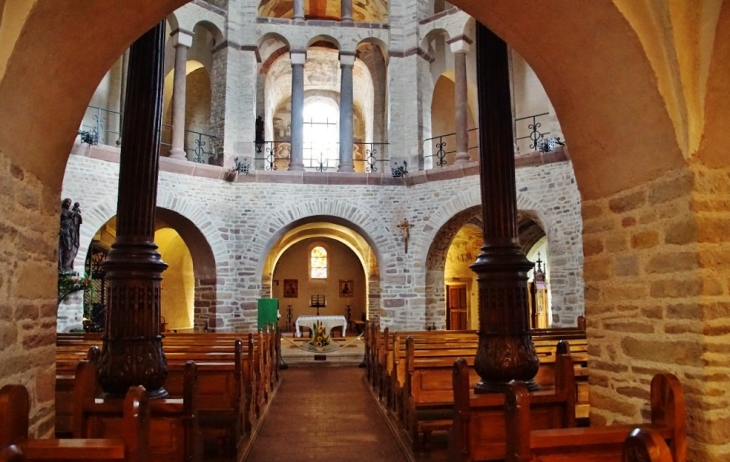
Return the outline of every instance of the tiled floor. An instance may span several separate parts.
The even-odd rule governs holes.
[[[407,460],[372,397],[363,378],[364,370],[351,363],[310,363],[291,363],[289,368],[280,372],[282,381],[247,458],[249,462],[305,461],[316,460],[357,462],[361,461],[374,462],[379,461],[398,462]]]

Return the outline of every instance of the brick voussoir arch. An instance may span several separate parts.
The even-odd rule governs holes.
[[[414,248],[420,245],[423,251],[415,254],[420,255],[423,259],[421,263],[426,269],[438,269],[443,270],[443,263],[446,255],[434,255],[433,243],[437,241],[442,230],[455,216],[473,207],[481,206],[481,191],[476,188],[470,188],[453,197],[442,205],[438,210],[431,215],[431,220],[423,223],[414,228],[412,234],[414,238]],[[528,210],[537,216],[545,231],[549,241],[551,237],[550,215],[546,209],[546,204],[542,204],[524,193],[517,193],[517,210]],[[428,228],[430,232],[425,231]]]
[[[252,235],[257,237],[251,244],[250,255],[258,255],[262,257],[254,262],[256,267],[255,279],[261,280],[266,257],[277,240],[295,223],[299,221],[319,217],[324,221],[329,220],[340,224],[360,233],[373,250],[381,268],[384,264],[383,256],[394,252],[397,244],[394,239],[388,239],[387,225],[380,217],[352,202],[340,199],[331,200],[312,200],[284,206],[270,212],[267,220],[262,222]]]
[[[427,268],[429,249],[443,227],[457,214],[469,208],[481,205],[481,200],[479,188],[465,188],[461,193],[452,197],[441,205],[436,211],[430,214],[430,220],[419,223],[411,230],[412,242],[414,250],[413,254],[419,256],[422,267]]]
[[[191,202],[164,192],[159,192],[157,206],[176,212],[190,221],[202,234],[210,246],[215,261],[219,262],[227,259],[227,248],[226,244],[217,231],[218,227],[214,222],[213,218],[197,205]],[[75,268],[82,268],[91,243],[96,232],[106,223],[117,214],[116,205],[116,198],[108,198],[104,201],[98,203],[88,210],[83,210],[83,216],[84,222],[81,228],[80,245],[78,254],[75,263]]]
[[[219,230],[220,227],[214,215],[210,214],[203,208],[195,203],[175,195],[170,192],[159,191],[157,201],[157,206],[176,212],[189,220],[201,233],[210,247],[217,266],[219,262],[224,261],[228,259],[229,247],[227,243],[221,236]]]

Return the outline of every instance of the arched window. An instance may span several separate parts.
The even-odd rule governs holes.
[[[331,100],[320,98],[313,98],[305,102],[303,113],[304,124],[303,129],[303,160],[306,168],[317,168],[332,169],[337,167],[339,163],[339,111],[335,103]]]
[[[327,274],[328,258],[326,249],[321,246],[315,246],[310,253],[310,279],[327,279]]]

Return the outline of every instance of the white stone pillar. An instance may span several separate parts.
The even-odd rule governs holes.
[[[353,23],[352,8],[352,0],[341,0],[341,22],[346,23]]]
[[[303,115],[304,93],[304,66],[306,59],[306,51],[291,51],[290,56],[292,71],[291,112],[291,157],[289,170],[296,171],[300,171],[304,170],[303,159]]]
[[[469,139],[468,138],[468,106],[467,83],[466,55],[469,50],[469,43],[466,38],[462,37],[449,43],[451,51],[454,55],[455,69],[455,94],[454,98],[455,116],[456,152],[454,164],[462,164],[470,161],[468,150]]]
[[[405,160],[408,164],[406,169],[410,172],[424,169],[423,140],[430,136],[430,96],[432,88],[430,81],[430,57],[415,53],[403,53],[391,52],[388,65],[388,74],[390,95],[389,102],[390,122],[388,130],[391,134],[388,149],[390,156],[390,169],[396,164],[402,167]]]
[[[254,47],[245,47],[229,42],[223,42],[218,48],[213,50],[213,58],[211,112],[212,133],[215,137],[216,155],[223,157],[216,160],[225,167],[233,167],[235,157],[253,162],[255,147],[256,94],[257,64],[256,53]]]
[[[293,0],[293,19],[296,21],[304,21],[305,17],[304,10],[304,0]]]
[[[119,108],[120,114],[119,121],[118,138],[116,142],[117,147],[121,145],[121,135],[124,117],[125,108],[125,104],[127,84],[127,78],[129,59],[129,49],[126,49],[122,57],[121,75],[120,84],[120,101]]]
[[[355,60],[355,53],[340,52],[341,79],[340,98],[340,122],[339,163],[338,171],[343,172],[354,172],[353,161],[353,68]]]
[[[188,51],[192,44],[193,34],[179,30],[172,36],[172,45],[175,49],[175,63],[173,87],[172,110],[172,140],[170,154],[170,158],[183,160],[187,158],[184,144],[185,140],[185,120],[186,116],[185,112],[186,100],[186,66]]]

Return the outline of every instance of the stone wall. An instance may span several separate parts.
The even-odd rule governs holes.
[[[443,290],[432,289],[443,284],[443,267],[440,281],[427,279],[426,264],[430,247],[440,229],[456,214],[480,204],[479,178],[473,165],[467,172],[454,166],[435,173],[418,172],[405,181],[382,178],[382,185],[354,184],[336,184],[343,176],[311,173],[277,172],[258,172],[256,176],[240,176],[238,183],[209,178],[224,170],[214,167],[162,159],[157,205],[176,212],[188,219],[199,229],[211,250],[217,274],[215,306],[203,303],[199,296],[195,324],[199,329],[207,319],[209,328],[219,330],[251,330],[256,324],[256,299],[267,294],[263,275],[267,256],[282,234],[304,222],[321,216],[357,231],[370,246],[379,266],[370,272],[381,275],[378,283],[370,282],[370,288],[380,288],[378,309],[369,301],[370,315],[378,314],[383,325],[420,329],[425,325],[427,314],[442,312]],[[550,249],[555,249],[555,259],[551,266],[555,325],[573,325],[576,316],[582,313],[580,201],[569,161],[517,169],[518,204],[536,214],[546,226]],[[81,264],[95,232],[115,214],[118,163],[74,154],[69,159],[64,184],[64,194],[84,204],[84,222],[77,265]],[[397,226],[405,218],[412,222],[408,254],[404,250],[403,235]],[[92,148],[92,155],[99,157],[101,152],[111,160],[117,151],[113,148]],[[172,173],[184,167],[194,174]]]
[[[589,201],[583,204],[585,269],[585,292],[589,342],[592,421],[597,424],[636,421],[647,417],[648,388],[651,377],[658,372],[671,372],[678,376],[686,394],[690,454],[688,460],[723,460],[730,455],[727,403],[727,382],[730,372],[727,362],[730,309],[728,302],[728,283],[723,268],[730,263],[726,233],[730,226],[728,170],[697,169],[693,174],[686,171],[668,174],[650,183],[620,193],[606,199]]]
[[[48,436],[52,434],[55,414],[54,401],[55,369],[55,338],[57,302],[55,298],[47,298],[50,292],[47,288],[57,286],[57,258],[60,200],[59,191],[45,186],[36,178],[12,163],[0,151],[0,189],[5,197],[11,198],[0,216],[0,226],[3,238],[0,242],[0,262],[4,269],[0,275],[0,288],[2,304],[0,308],[0,353],[3,359],[0,363],[0,387],[9,384],[23,384],[28,390],[31,402],[30,436]]]

